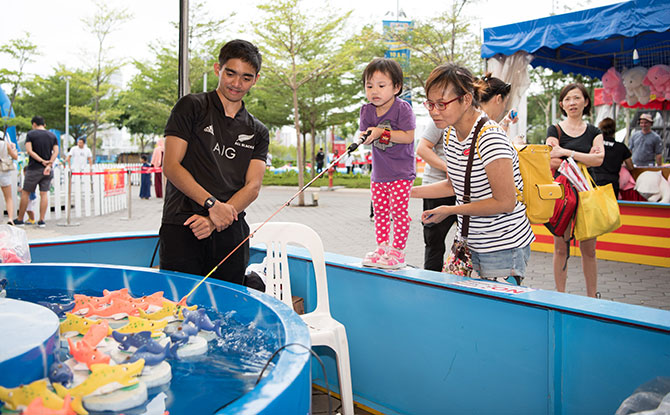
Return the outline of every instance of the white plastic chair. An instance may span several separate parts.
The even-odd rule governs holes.
[[[312,229],[302,224],[285,222],[269,222],[262,226],[249,241],[252,246],[263,244],[267,246],[266,267],[266,293],[272,295],[292,308],[292,303],[287,252],[287,245],[300,245],[309,251],[314,267],[317,292],[317,302],[315,310],[300,316],[309,328],[312,346],[329,346],[336,354],[341,400],[344,415],[354,415],[352,389],[348,343],[344,325],[333,319],[330,313],[323,244],[317,233]],[[252,231],[259,227],[261,223],[256,223],[249,226]]]

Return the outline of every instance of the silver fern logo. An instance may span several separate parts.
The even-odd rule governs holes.
[[[253,133],[252,135],[239,134],[241,135],[238,135],[238,142],[245,142],[250,140],[254,137]]]
[[[208,133],[212,135],[214,135],[214,132],[213,127],[214,126],[210,125],[204,128],[204,132]]]

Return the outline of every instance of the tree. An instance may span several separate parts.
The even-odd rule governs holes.
[[[92,18],[82,20],[88,30],[94,34],[98,41],[94,68],[90,86],[94,92],[93,109],[92,113],[93,125],[91,150],[94,160],[96,156],[97,132],[100,125],[113,119],[117,115],[109,103],[113,102],[108,98],[115,88],[110,82],[111,76],[120,69],[121,65],[106,56],[111,48],[105,44],[106,37],[119,28],[126,21],[133,17],[124,9],[110,9],[104,2],[100,1],[95,3],[97,8],[96,14]],[[79,115],[84,116],[88,111],[82,107],[73,108],[73,112],[79,111]]]
[[[263,40],[260,46],[265,60],[264,70],[276,77],[279,82],[290,89],[292,98],[293,118],[297,141],[297,155],[299,174],[299,187],[304,186],[304,161],[302,156],[301,143],[299,103],[299,89],[319,76],[334,70],[350,60],[341,47],[342,41],[337,35],[343,31],[345,22],[351,12],[339,16],[326,6],[321,9],[328,9],[329,15],[319,16],[302,8],[300,0],[279,0],[257,6],[268,16],[256,22],[255,33]],[[304,193],[299,195],[299,205],[304,206]]]
[[[73,72],[66,70],[62,65],[55,69],[54,74],[47,77],[36,76],[31,80],[24,83],[23,92],[17,99],[16,104],[17,114],[23,114],[28,120],[31,114],[38,114],[44,117],[49,128],[54,128],[65,131],[65,106],[66,78],[70,78],[70,107],[85,107],[91,104],[94,96],[83,80],[89,79],[90,75],[80,70]],[[92,126],[88,118],[70,112],[70,132],[75,140],[88,134]]]
[[[17,62],[18,70],[11,70],[4,68],[0,68],[0,85],[8,82],[11,86],[10,98],[10,105],[7,113],[7,117],[3,117],[3,134],[6,133],[9,123],[9,115],[12,112],[17,94],[22,84],[23,79],[25,75],[24,70],[25,65],[34,61],[34,57],[38,56],[37,46],[30,41],[30,33],[26,32],[22,38],[11,39],[8,43],[0,46],[0,53],[7,54],[11,58]]]
[[[404,31],[394,31],[388,34],[393,41],[397,42],[410,50],[410,65],[405,76],[410,79],[416,93],[423,97],[423,86],[429,74],[436,66],[449,62],[455,62],[471,68],[478,66],[480,61],[479,54],[480,42],[470,29],[470,22],[462,17],[463,8],[469,0],[454,0],[450,9],[432,18],[414,21],[410,30]]]

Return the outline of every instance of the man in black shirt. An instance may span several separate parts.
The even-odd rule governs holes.
[[[48,193],[53,175],[52,169],[59,152],[58,142],[55,134],[47,130],[44,118],[40,116],[36,116],[31,119],[33,129],[26,136],[25,148],[29,156],[29,162],[24,171],[24,182],[20,200],[19,211],[17,218],[14,222],[15,225],[23,225],[23,218],[27,208],[30,194],[34,192],[39,184],[40,196],[40,215],[37,223],[39,227],[45,227],[46,225],[44,220],[48,203]]]
[[[216,90],[206,93],[190,94],[181,98],[174,107],[165,128],[165,149],[163,169],[167,182],[160,237],[160,268],[204,276],[249,235],[249,228],[244,218],[244,211],[257,197],[261,188],[269,142],[268,129],[245,109],[242,99],[258,79],[261,65],[261,56],[254,44],[241,40],[232,40],[222,47],[214,71],[219,80]],[[212,276],[229,282],[242,283],[249,256],[249,241],[222,264]]]
[[[323,169],[325,157],[325,155],[322,148],[321,147],[316,155],[316,161],[317,167],[316,169],[317,173],[321,173]]]

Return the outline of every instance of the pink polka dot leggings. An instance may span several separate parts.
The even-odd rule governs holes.
[[[390,239],[390,214],[393,214],[393,247],[400,250],[404,250],[409,232],[409,227],[411,219],[408,212],[409,195],[413,182],[412,180],[398,180],[391,182],[371,182],[372,201],[374,209],[375,228],[377,245],[388,244]]]

